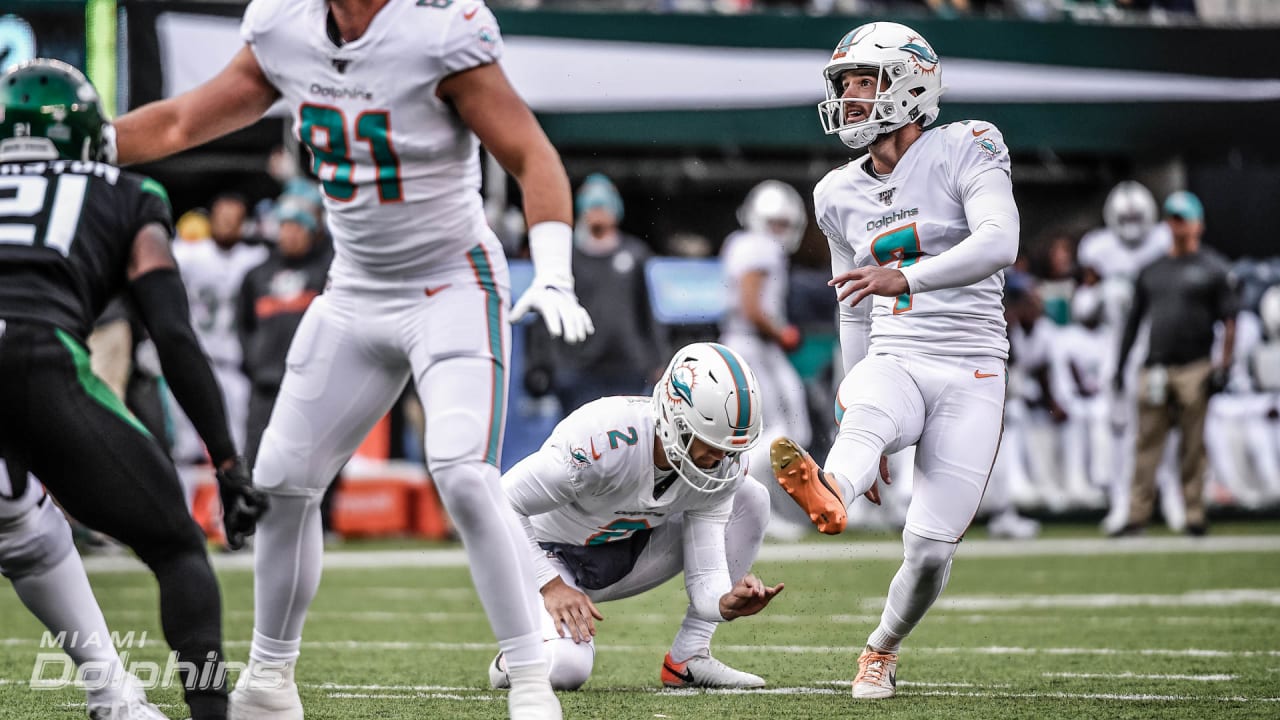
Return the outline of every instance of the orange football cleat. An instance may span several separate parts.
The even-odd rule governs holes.
[[[782,437],[773,441],[770,451],[771,463],[776,479],[786,491],[808,514],[814,525],[824,534],[840,534],[847,526],[847,510],[839,489],[834,480],[821,470],[809,454],[792,440]]]

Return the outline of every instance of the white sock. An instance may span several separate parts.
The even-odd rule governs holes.
[[[696,656],[709,654],[710,643],[717,624],[691,616],[692,610],[688,611],[674,640],[670,652],[672,660],[678,664]]]
[[[261,663],[272,665],[286,665],[291,666],[295,664],[300,654],[301,637],[291,640],[283,640],[271,638],[254,629],[253,636],[249,655],[251,660]]]

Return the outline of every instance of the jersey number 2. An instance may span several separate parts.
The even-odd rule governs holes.
[[[79,221],[88,184],[88,177],[81,175],[58,175],[52,184],[53,199],[49,200],[50,182],[44,175],[0,176],[0,244],[10,244],[47,247],[55,250],[65,257],[69,255]],[[51,207],[47,219],[39,217],[44,207]]]
[[[358,187],[351,180],[353,168],[345,115],[339,108],[303,103],[299,112],[301,141],[310,148],[312,156],[312,171],[321,181],[325,194],[336,201],[349,202],[356,197]],[[403,195],[398,157],[391,143],[389,112],[383,110],[368,110],[361,113],[354,122],[352,134],[357,141],[367,142],[376,170],[379,201],[384,204],[403,201]]]
[[[898,269],[915,264],[922,253],[915,222],[911,224],[883,233],[872,240],[871,249],[874,258],[881,267],[896,261]],[[909,292],[899,295],[894,304],[893,313],[898,314],[909,311],[912,306],[912,297]]]

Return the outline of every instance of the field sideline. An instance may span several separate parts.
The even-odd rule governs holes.
[[[719,658],[770,681],[763,692],[693,692],[661,690],[657,669],[684,611],[683,588],[678,579],[640,598],[603,605],[595,673],[583,691],[561,695],[567,718],[831,718],[873,713],[886,718],[1280,718],[1280,537],[1272,523],[1231,528],[1200,541],[1164,536],[1108,542],[1082,532],[1026,544],[971,539],[961,546],[948,591],[906,646],[899,671],[900,697],[871,706],[851,700],[847,690],[861,642],[875,623],[901,548],[890,534],[846,540],[767,545],[756,570],[768,582],[785,582],[788,588],[764,614],[722,626],[712,647]],[[372,551],[344,549],[327,554],[325,578],[309,619],[299,674],[308,719],[504,718],[505,693],[488,690],[485,666],[496,650],[457,546],[394,544]],[[35,691],[28,687],[42,630],[6,586],[0,590],[0,718],[84,718],[83,694],[75,690]],[[90,557],[92,582],[114,632],[148,636],[145,647],[131,649],[129,660],[165,661],[154,583],[129,557]],[[223,584],[228,660],[244,661],[252,622],[252,581],[247,554],[214,557]],[[176,689],[159,689],[150,696],[174,719],[186,717]]]

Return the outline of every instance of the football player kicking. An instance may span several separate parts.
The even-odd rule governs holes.
[[[191,326],[185,291],[170,250],[171,221],[166,192],[157,182],[104,163],[111,156],[103,135],[107,125],[94,88],[78,70],[56,60],[35,60],[0,76],[0,260],[0,482],[0,572],[10,579],[22,602],[54,633],[74,638],[64,649],[90,681],[88,714],[97,720],[151,720],[165,717],[147,702],[135,678],[125,674],[73,546],[69,524],[31,476],[37,476],[75,519],[126,544],[150,568],[159,583],[161,624],[178,663],[193,720],[224,720],[228,711],[221,647],[221,607],[218,586],[205,550],[205,536],[188,511],[176,470],[163,448],[92,370],[85,342],[94,320],[113,297],[125,292],[135,304],[153,340],[168,384],[199,432],[216,467],[229,546],[238,549],[267,505],[236,454],[218,385]]]
[[[863,494],[878,503],[877,479],[885,454],[916,445],[914,487],[903,534],[904,562],[891,583],[879,626],[869,635],[852,688],[854,698],[886,698],[894,696],[899,647],[945,588],[955,550],[978,509],[1000,441],[1008,350],[1002,304],[1003,268],[1012,263],[1018,250],[1019,218],[1012,191],[1009,156],[999,130],[987,122],[965,121],[925,130],[937,117],[942,88],[939,59],[921,35],[900,24],[879,22],[860,26],[843,37],[822,74],[828,98],[818,106],[824,128],[851,147],[869,149],[868,155],[829,173],[814,190],[816,218],[829,241],[840,308],[840,333],[845,377],[838,390],[839,433],[823,470],[795,443],[780,438],[771,448],[775,474],[823,533],[843,531],[847,505]],[[869,326],[862,301],[870,298]]]
[[[595,652],[595,621],[604,619],[595,603],[630,597],[655,588],[683,571],[690,604],[659,675],[668,687],[754,688],[766,685],[762,678],[729,667],[710,655],[711,636],[719,623],[761,612],[784,586],[767,586],[748,572],[759,550],[769,515],[769,492],[759,483],[747,481],[742,456],[758,442],[761,425],[760,396],[754,375],[738,354],[720,344],[696,343],[677,351],[651,397],[609,396],[583,406],[561,422],[540,450],[521,461],[503,476],[503,489],[525,526],[543,600],[542,633],[555,689],[576,690],[590,678]],[[500,653],[489,667],[493,687],[508,687],[507,659]]]
[[[249,666],[232,694],[231,715],[237,720],[301,720],[303,709],[294,677],[306,614],[319,586],[323,551],[320,503],[331,480],[413,377],[425,414],[427,467],[469,554],[472,577],[494,633],[513,670],[507,709],[517,720],[559,720],[562,711],[548,682],[539,629],[533,573],[517,518],[502,494],[499,469],[506,405],[511,321],[533,311],[541,314],[552,334],[576,343],[593,331],[589,316],[577,301],[571,269],[572,211],[569,183],[559,156],[499,65],[503,44],[496,20],[483,3],[370,0],[253,0],[246,9],[240,31],[245,44],[216,77],[187,93],[138,108],[116,120],[119,156],[125,163],[152,160],[204,143],[258,120],[278,99],[286,104],[324,192],[326,219],[336,248],[327,290],[308,307],[289,349],[287,369],[255,462],[255,478],[274,503],[255,544],[255,614]],[[536,273],[529,289],[511,309],[509,273],[500,243],[486,222],[481,197],[480,143],[518,180]]]

